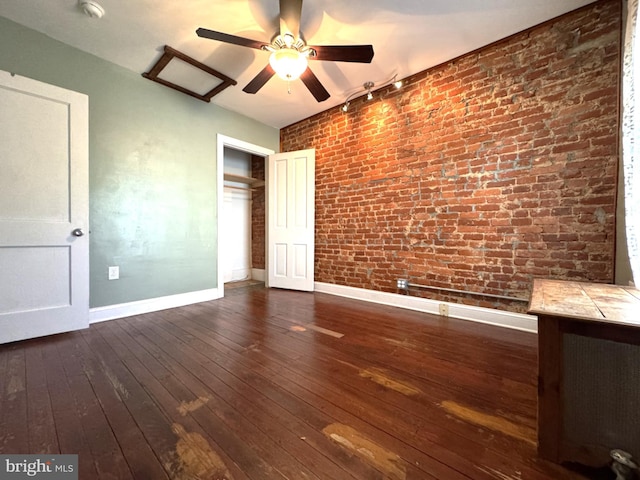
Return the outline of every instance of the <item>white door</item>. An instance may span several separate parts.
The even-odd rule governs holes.
[[[85,95],[0,71],[0,344],[13,341],[88,327],[89,310],[88,225],[88,99]]]
[[[313,291],[314,287],[315,166],[315,150],[307,150],[269,155],[267,166],[268,171],[267,194],[268,229],[267,248],[268,286],[272,287],[308,291]]]

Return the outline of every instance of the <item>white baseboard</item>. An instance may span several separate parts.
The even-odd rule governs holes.
[[[320,282],[315,282],[315,291],[360,300],[438,315],[440,304],[447,303],[450,317],[514,329],[533,333],[537,333],[537,317],[530,315],[461,304],[444,302],[398,294],[364,289]],[[222,297],[222,291],[217,288],[120,304],[101,307],[91,308],[89,315],[89,324],[178,307],[196,303],[218,299]],[[254,280],[262,280],[259,275],[264,275],[264,270],[254,269],[258,276],[252,275]]]
[[[319,282],[315,282],[315,291],[355,299],[391,306],[403,308],[438,315],[440,304],[444,303],[448,306],[449,317],[504,327],[528,332],[537,333],[537,317],[531,315],[454,303],[444,302],[434,300],[391,293]]]
[[[192,292],[120,304],[101,307],[91,308],[89,314],[89,323],[94,323],[147,313],[178,307],[221,298],[222,294],[218,288]]]
[[[253,280],[260,281],[264,282],[266,277],[265,270],[266,269],[257,269],[253,268],[251,272],[251,277]]]

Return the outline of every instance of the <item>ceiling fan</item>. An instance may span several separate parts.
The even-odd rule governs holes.
[[[346,62],[371,63],[374,53],[372,45],[348,45],[314,46],[307,45],[301,36],[300,27],[300,22],[302,7],[302,0],[279,0],[280,16],[280,31],[270,43],[263,42],[202,28],[196,30],[197,36],[223,42],[267,51],[271,53],[269,64],[250,81],[242,90],[255,95],[275,74],[289,82],[299,77],[318,102],[322,102],[331,96],[308,66],[308,60],[337,61]]]

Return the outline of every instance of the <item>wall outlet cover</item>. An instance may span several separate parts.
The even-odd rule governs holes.
[[[119,279],[119,266],[109,266],[108,269],[108,279],[111,280],[115,280]]]

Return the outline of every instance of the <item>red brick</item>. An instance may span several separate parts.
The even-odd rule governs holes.
[[[433,285],[525,297],[535,276],[605,282],[613,282],[616,181],[617,177],[620,2],[605,0],[417,75],[401,90],[388,89],[372,102],[354,102],[347,115],[337,107],[280,130],[282,150],[316,148],[316,280],[376,290],[395,291],[395,279],[401,275]],[[484,300],[477,297],[419,292],[423,296],[507,309],[523,309],[522,304]]]

